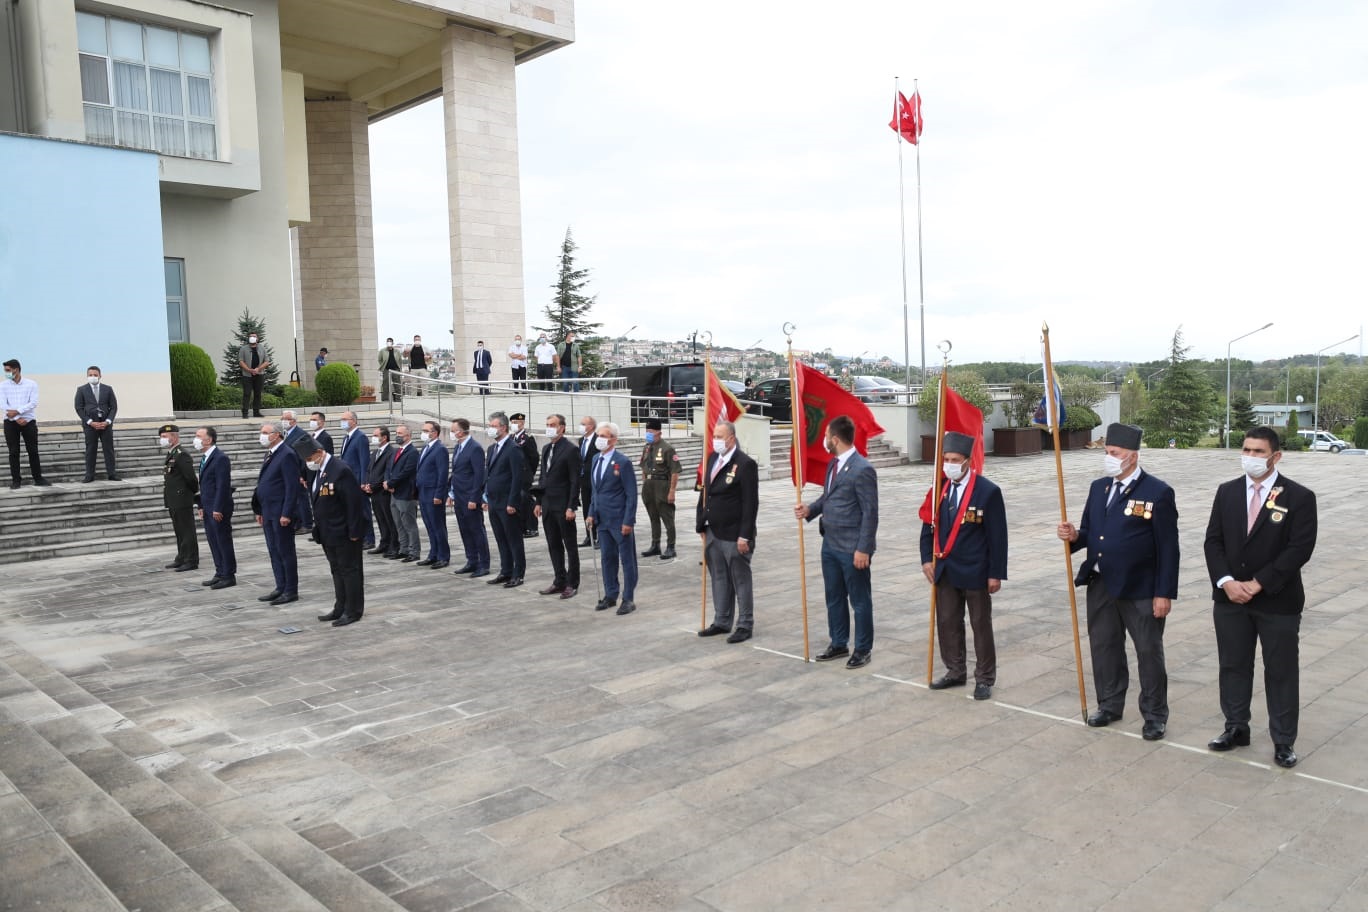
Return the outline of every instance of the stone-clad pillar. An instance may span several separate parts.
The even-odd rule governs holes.
[[[361,384],[379,387],[376,354],[378,344],[367,106],[361,101],[335,100],[305,102],[311,220],[298,228],[298,282],[302,330],[299,337],[301,372],[306,387],[312,387],[315,357],[320,347],[329,348],[329,361],[360,365]]]
[[[453,24],[445,29],[442,53],[452,288],[453,323],[457,380],[471,380],[470,363],[475,341],[483,338],[494,359],[493,378],[505,381],[509,378],[506,352],[515,334],[527,332],[523,284],[514,48],[512,40]]]

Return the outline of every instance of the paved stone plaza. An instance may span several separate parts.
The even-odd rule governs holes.
[[[1361,521],[1368,503],[1368,459],[1287,453],[1281,468],[1320,493],[1320,541],[1307,574],[1309,605],[1302,628],[1300,765],[1292,772],[1272,767],[1260,686],[1256,684],[1253,746],[1221,756],[1203,747],[1220,728],[1215,647],[1201,542],[1216,483],[1238,474],[1238,456],[1209,450],[1144,452],[1141,464],[1176,487],[1183,540],[1182,586],[1166,634],[1172,714],[1164,742],[1141,741],[1135,675],[1124,722],[1099,731],[1081,725],[1052,456],[989,462],[987,472],[1004,487],[1012,529],[1010,576],[995,604],[1000,674],[992,702],[925,690],[928,591],[918,566],[916,513],[930,476],[922,466],[881,471],[881,527],[875,564],[875,647],[870,667],[804,664],[793,489],[782,479],[762,484],[755,639],[742,646],[698,638],[701,571],[686,498],[678,561],[644,560],[636,614],[597,613],[588,550],[580,596],[568,602],[535,594],[550,579],[543,539],[528,540],[529,585],[513,591],[368,556],[366,619],[342,630],[313,620],[331,608],[331,586],[317,546],[300,544],[303,601],[276,610],[255,601],[271,584],[258,530],[238,521],[239,587],[210,594],[195,575],[163,572],[171,540],[140,551],[8,566],[0,599],[0,635],[59,670],[170,751],[155,756],[213,773],[226,794],[300,834],[408,910],[506,910],[1085,909],[1360,910],[1368,908],[1368,613],[1362,611],[1368,568]],[[811,653],[827,645],[815,525],[806,537]],[[1065,454],[1071,517],[1076,522],[1100,453]]]

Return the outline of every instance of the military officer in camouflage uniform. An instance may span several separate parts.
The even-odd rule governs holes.
[[[199,555],[194,510],[199,487],[197,474],[190,455],[180,448],[178,425],[166,424],[159,428],[159,445],[166,449],[164,468],[164,503],[170,514],[177,545],[176,560],[166,567],[181,573],[198,569]]]
[[[653,418],[646,422],[646,444],[641,457],[640,465],[642,476],[642,500],[649,517],[651,529],[651,544],[648,550],[641,552],[642,557],[660,556],[661,560],[673,560],[676,556],[675,502],[677,481],[681,470],[680,460],[673,446],[662,438],[662,421]],[[662,522],[665,528],[666,546],[663,552],[660,547]]]

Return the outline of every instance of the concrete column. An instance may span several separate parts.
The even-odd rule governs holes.
[[[493,358],[493,378],[508,380],[507,350],[516,333],[526,333],[527,321],[523,290],[514,49],[512,40],[453,24],[445,29],[442,53],[452,288],[453,329],[458,380],[470,380],[471,353],[477,340],[483,339]]]
[[[376,354],[378,343],[367,109],[365,103],[346,100],[305,102],[311,220],[298,228],[297,286],[301,329],[299,344],[302,377],[306,386],[312,386],[314,358],[321,346],[329,348],[329,361],[360,365],[361,384],[379,387]]]

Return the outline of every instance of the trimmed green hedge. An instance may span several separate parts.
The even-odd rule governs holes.
[[[169,355],[173,402],[173,408],[182,411],[202,410],[211,407],[215,398],[217,375],[211,358],[204,350],[190,343],[174,343],[169,346]]]
[[[360,391],[360,382],[356,372],[351,365],[339,362],[325,365],[316,375],[315,382],[318,398],[322,404],[330,406],[348,405],[354,402]]]

